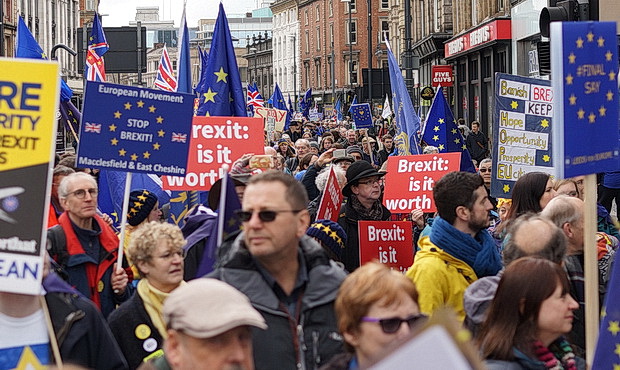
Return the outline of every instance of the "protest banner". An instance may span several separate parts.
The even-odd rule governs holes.
[[[271,118],[273,119],[275,130],[281,132],[284,130],[284,126],[286,122],[286,118],[288,113],[286,110],[282,110],[273,108],[258,107],[254,107],[254,117],[260,118],[264,121],[266,130],[267,128],[268,119]]]
[[[86,85],[85,97],[77,158],[77,167],[107,169],[121,171],[149,173],[163,175],[184,175],[186,171],[194,97],[188,94],[140,88],[129,86],[90,81]]]
[[[223,164],[231,166],[234,161],[247,153],[264,154],[264,145],[263,120],[259,118],[239,117],[226,117],[214,116],[212,117],[193,117],[192,136],[191,138],[186,177],[174,176],[163,176],[163,188],[167,190],[195,190],[208,191],[211,187],[223,174],[221,169]]]
[[[337,223],[339,216],[339,214],[343,199],[342,191],[333,167],[332,165],[325,188],[322,195],[316,218],[317,220],[324,219],[328,219]]]
[[[358,223],[358,228],[360,251],[360,265],[373,260],[377,260],[395,270],[405,273],[408,268],[413,264],[413,238],[412,223],[409,221],[364,221],[360,220]]]
[[[491,196],[502,198],[510,198],[514,184],[520,177],[529,172],[539,172],[552,173],[554,163],[552,153],[551,133],[553,128],[554,114],[553,106],[554,94],[549,81],[510,75],[496,72],[495,104],[493,138],[493,164],[491,188]]]
[[[387,173],[385,177],[384,204],[393,213],[409,213],[416,209],[421,209],[425,212],[434,212],[436,208],[432,194],[434,184],[447,173],[460,170],[461,153],[457,152],[448,153],[402,156],[388,156]]]
[[[48,210],[50,204],[52,160],[55,148],[56,112],[59,102],[59,68],[57,63],[38,60],[5,59],[0,58],[0,273],[0,291],[32,295],[40,294],[44,260]]]

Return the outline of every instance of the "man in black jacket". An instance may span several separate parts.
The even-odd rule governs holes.
[[[472,132],[467,136],[466,143],[467,149],[468,149],[472,158],[479,164],[483,159],[487,158],[489,153],[488,146],[488,141],[486,135],[480,131],[480,125],[478,121],[473,121],[471,125]]]

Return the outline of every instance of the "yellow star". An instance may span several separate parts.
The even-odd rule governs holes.
[[[434,135],[432,139],[435,141],[438,141],[439,139],[438,135]]]
[[[583,119],[585,115],[585,112],[581,107],[577,113],[579,119]]]
[[[544,162],[549,162],[550,160],[550,156],[548,155],[543,155],[542,159],[543,159]]]
[[[144,195],[138,195],[137,198],[142,201],[146,201],[147,197]]]
[[[612,366],[614,366],[613,370],[620,370],[620,364],[615,364]]]
[[[549,121],[547,119],[543,119],[542,121],[541,119],[541,126],[545,128],[547,128],[549,125]]]
[[[442,144],[441,143],[438,147],[439,150],[441,151],[445,149],[444,145]]]
[[[588,42],[592,42],[594,39],[594,33],[593,35],[592,31],[588,31],[590,32],[586,35],[587,39]]]
[[[128,102],[124,104],[124,106],[126,110],[130,110],[132,106],[129,102]]]
[[[143,108],[145,103],[144,101],[140,100],[137,102],[137,106],[140,108]]]
[[[153,149],[155,150],[159,150],[161,145],[158,143],[154,143],[153,145]]]
[[[517,109],[518,107],[518,102],[513,100],[510,105],[511,105],[512,109]]]
[[[454,140],[455,144],[459,144],[460,143],[460,139],[458,138],[457,138]]]
[[[112,124],[109,127],[109,131],[114,132],[115,132],[115,131],[117,127],[116,125]]]
[[[610,81],[614,81],[616,76],[616,74],[613,70],[611,71],[610,71],[609,75],[608,73],[609,79]]]
[[[620,344],[616,344],[615,351],[613,352],[619,356],[620,356]]]
[[[33,370],[46,369],[47,367],[41,364],[38,358],[30,346],[25,346],[22,352],[16,367],[16,369],[31,369]]]
[[[574,77],[570,74],[569,74],[565,77],[566,83],[567,85],[571,85],[573,81]]]
[[[611,61],[613,56],[613,53],[611,51],[607,51],[606,55],[605,53],[606,61]]]
[[[612,91],[610,90],[609,89],[606,95],[607,99],[607,101],[613,101],[613,97],[614,95]]]
[[[570,105],[576,105],[577,97],[573,94],[571,94],[570,98],[569,96],[569,101]]]
[[[436,132],[438,132],[440,130],[439,126],[434,126],[433,130]]]
[[[159,116],[156,118],[157,123],[161,124],[162,122],[163,124],[164,118],[160,116]]]
[[[114,138],[112,139],[111,140],[111,145],[115,145],[114,146],[118,144],[118,139]]]
[[[148,107],[150,113],[154,113],[156,111],[156,107],[152,105],[150,107],[149,105],[149,109]]]
[[[160,130],[157,132],[159,138],[160,137],[164,137],[165,133],[165,131],[164,130]]]
[[[620,330],[620,326],[618,321],[610,321],[607,329],[612,335],[616,336],[617,334]]]
[[[142,207],[143,204],[139,202],[134,202],[134,207],[138,208],[138,209]]]
[[[125,156],[126,152],[126,150],[122,149],[119,150],[119,155],[121,156]]]
[[[117,110],[117,111],[114,112],[114,118],[119,119],[121,118],[122,114],[121,112]]]
[[[145,159],[149,159],[151,154],[147,151],[143,153],[143,156]]]
[[[572,51],[568,57],[569,62],[570,64],[574,64],[576,59],[576,57]]]
[[[604,117],[606,114],[606,108],[603,106],[601,106],[598,111],[599,111],[599,116]]]
[[[214,72],[214,73],[218,78],[216,82],[225,81],[223,82],[227,83],[226,78],[227,75],[228,77],[228,74],[224,72],[223,67],[221,67],[219,71],[220,72]]]
[[[580,37],[576,40],[576,44],[577,48],[582,48],[583,46],[584,40]]]
[[[456,134],[457,133],[457,129],[453,128],[451,131],[452,134]]]
[[[443,118],[439,118],[441,119],[438,119],[438,121],[440,124],[445,122]]]
[[[592,112],[591,112],[588,117],[589,123],[595,123],[596,117],[596,115]]]
[[[510,192],[510,188],[509,184],[505,184],[503,187],[503,189],[504,193],[508,193]]]
[[[597,39],[598,47],[603,47],[605,42],[604,38],[602,36]]]
[[[462,148],[463,151],[467,149],[467,148],[466,144],[463,144],[461,148]]]
[[[205,117],[210,117],[210,113],[208,110],[205,114]]]
[[[210,101],[214,103],[215,103],[214,96],[218,94],[214,92],[209,88],[207,92],[203,94],[205,98],[204,102]]]
[[[132,161],[136,161],[138,159],[138,155],[134,153],[135,154],[133,154],[130,156]]]

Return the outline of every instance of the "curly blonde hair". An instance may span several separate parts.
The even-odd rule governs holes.
[[[149,262],[153,257],[153,251],[156,249],[158,240],[165,238],[169,241],[168,246],[175,248],[180,248],[184,246],[186,242],[180,228],[173,224],[151,221],[138,228],[132,235],[128,250],[128,257],[137,265],[138,262]]]

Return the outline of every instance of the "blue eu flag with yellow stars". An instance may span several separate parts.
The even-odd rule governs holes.
[[[620,365],[620,295],[616,293],[620,290],[620,265],[616,262],[613,266],[612,276],[608,284],[608,288],[602,315],[597,345],[595,351],[592,367],[594,369],[617,369]]]
[[[197,112],[197,116],[247,116],[245,96],[237,64],[230,32],[223,5],[220,1],[219,8],[219,13],[215,24],[211,47],[207,64],[203,89],[200,93],[200,102]]]
[[[273,108],[286,111],[288,112],[288,108],[285,101],[282,93],[277,83],[275,85],[274,91],[268,102],[272,104]],[[290,123],[291,118],[290,114],[287,113],[285,125],[285,127],[288,127]]]
[[[442,87],[439,87],[429,111],[422,139],[429,145],[437,147],[440,153],[453,152],[461,152],[461,161],[460,170],[468,172],[476,173],[476,171],[469,153],[464,139],[457,127],[456,122],[443,93]]]
[[[372,119],[370,108],[370,103],[363,103],[359,104],[352,105],[350,111],[355,124],[356,129],[365,128],[371,128],[373,124]]]

